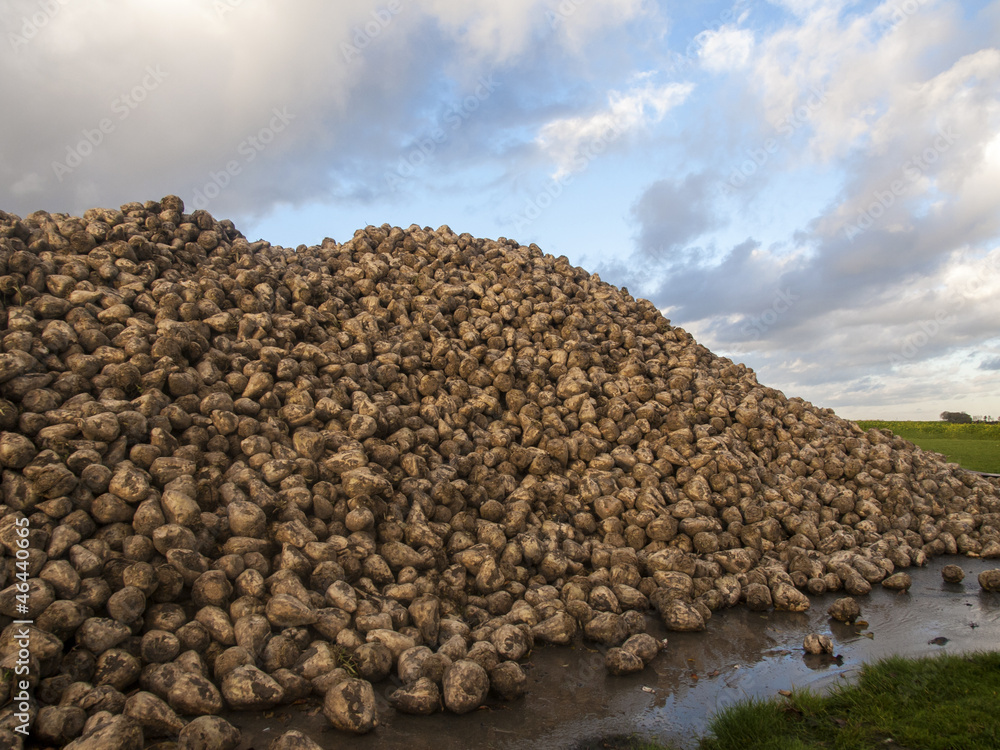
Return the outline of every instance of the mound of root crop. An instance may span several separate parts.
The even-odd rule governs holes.
[[[136,749],[165,736],[199,747],[233,747],[240,733],[220,712],[262,710],[304,699],[320,703],[333,727],[366,733],[379,722],[373,684],[395,680],[390,702],[405,713],[468,712],[489,701],[516,699],[526,690],[521,660],[540,643],[566,644],[581,636],[607,647],[607,668],[618,675],[642,669],[664,645],[645,633],[648,615],[660,616],[670,630],[701,630],[714,614],[734,605],[804,611],[811,596],[831,591],[862,595],[900,570],[943,552],[1000,557],[1000,500],[996,486],[887,432],[869,431],[757,382],[752,370],[708,352],[651,305],[538,248],[425,228],[366,227],[347,242],[289,249],[247,240],[234,226],[171,197],[73,216],[38,212],[22,218],[0,212],[0,468],[1,736],[7,747],[19,741],[19,694],[29,694],[31,732],[43,744]]]

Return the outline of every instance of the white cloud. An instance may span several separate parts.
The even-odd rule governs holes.
[[[652,11],[647,8],[645,0],[547,0],[545,15],[548,24],[555,32],[562,45],[567,49],[578,54],[586,54],[588,43],[608,31],[608,19],[613,17],[618,25],[638,17],[651,15]]]
[[[471,60],[491,66],[502,65],[531,52],[532,45],[539,43],[538,34],[553,32],[559,44],[574,52],[583,52],[590,40],[645,13],[645,0],[507,0],[495,3],[473,2],[466,0],[425,0],[420,5],[449,36],[456,40],[461,48],[461,67],[467,66]]]
[[[703,67],[746,74],[740,97],[716,99],[718,125],[685,145],[696,157],[675,167],[687,170],[716,150],[718,173],[725,175],[752,154],[761,154],[746,187],[729,191],[727,200],[701,206],[707,221],[737,216],[721,262],[717,250],[681,254],[668,274],[645,280],[654,302],[670,309],[670,316],[716,352],[733,352],[759,370],[761,381],[830,406],[870,410],[880,403],[889,417],[893,404],[914,408],[950,393],[966,393],[977,413],[996,409],[995,373],[977,368],[999,343],[995,321],[1000,317],[1000,217],[994,208],[1000,161],[1000,50],[970,34],[970,23],[953,3],[921,2],[903,14],[892,1],[870,9],[835,2],[783,2],[794,14],[785,25],[741,47],[728,28],[702,36]],[[772,213],[776,198],[795,201],[782,186],[799,173],[816,175],[826,181],[825,199],[813,200],[815,214],[794,223],[762,219]],[[658,220],[636,214],[640,240],[660,229]],[[711,250],[723,232],[716,231],[697,240]],[[806,113],[808,97],[822,91],[821,102]],[[645,246],[640,244],[631,262],[637,266]],[[791,120],[796,126],[785,133],[777,125]],[[844,230],[858,223],[863,231],[847,235]],[[638,204],[656,197],[651,187]]]
[[[592,114],[558,119],[545,124],[540,130],[535,142],[546,157],[556,164],[555,179],[583,169],[592,157],[627,133],[661,121],[670,109],[683,103],[695,86],[689,83],[673,83],[657,86],[647,81],[624,92],[611,90],[606,108]]]
[[[697,39],[699,46],[698,53],[704,68],[708,71],[719,72],[741,68],[746,65],[754,46],[754,36],[752,32],[746,29],[740,29],[731,25],[727,25],[715,30],[704,31]]]
[[[447,34],[458,41],[464,51],[461,57],[464,61],[478,60],[490,65],[501,64],[523,53],[531,42],[533,30],[545,22],[543,3],[538,0],[510,0],[500,3],[470,3],[465,0],[426,0],[421,3],[422,9],[430,14]]]
[[[968,57],[975,59],[955,62],[950,70],[937,67],[948,58],[956,59],[965,30],[959,5],[931,0],[903,3],[888,0],[867,12],[847,12],[839,2],[817,2],[813,9],[801,9],[802,17],[757,42],[753,76],[749,80],[769,123],[785,118],[801,104],[802,92],[815,87],[826,93],[822,116],[813,121],[812,155],[823,161],[843,159],[857,149],[904,143],[907,135],[920,132],[928,116],[937,117],[951,106],[941,100],[958,94],[957,78],[968,78],[974,68],[992,67],[997,50],[978,50]],[[971,100],[952,102],[963,109],[978,103]],[[982,85],[979,92],[990,91],[990,85]]]
[[[743,308],[754,311],[744,315],[710,314],[711,303],[701,307],[710,313],[698,321],[679,320],[702,344],[720,354],[753,366],[762,382],[830,407],[851,418],[915,418],[916,410],[935,402],[939,404],[929,418],[935,419],[951,398],[961,395],[974,413],[995,413],[998,408],[995,373],[978,366],[998,344],[995,322],[1000,316],[1000,246],[986,254],[960,250],[950,254],[940,271],[930,276],[911,273],[898,282],[867,294],[862,305],[814,306],[814,298],[823,294],[820,287],[805,288],[770,274],[761,275],[750,268],[726,272],[685,274],[684,285],[694,287],[700,296],[710,296],[713,290],[727,301],[745,291],[757,302],[743,301]]]
[[[774,4],[785,8],[799,17],[805,17],[817,10],[825,7],[834,10],[838,10],[845,4],[844,0],[770,0]]]
[[[402,147],[420,135],[420,129],[477,91],[483,79],[499,82],[498,94],[472,117],[463,117],[461,131],[449,134],[448,148],[472,161],[494,159],[498,131],[521,128],[506,148],[523,147],[563,81],[568,52],[584,50],[596,76],[611,80],[632,63],[623,57],[606,60],[627,47],[626,24],[644,13],[647,0],[512,0],[500,4],[454,0],[361,0],[339,3],[304,0],[292,7],[277,3],[179,1],[167,3],[63,3],[45,24],[14,45],[6,34],[0,48],[0,97],[10,104],[0,124],[0,206],[22,214],[38,209],[78,212],[96,203],[108,205],[175,192],[188,200],[234,159],[241,171],[208,209],[223,215],[265,213],[277,205],[350,198],[369,200],[385,191],[384,173],[400,161]],[[286,109],[296,119],[249,163],[238,151],[239,145],[268,125],[273,108]],[[114,107],[120,97],[142,82],[147,66],[160,67],[167,77],[122,119]],[[69,175],[54,170],[105,118],[114,126],[97,147],[83,141],[87,155]],[[31,0],[24,0],[11,10],[9,28],[16,35],[39,6]],[[606,45],[598,55],[588,42],[597,38]],[[434,143],[437,158],[444,158],[445,144]],[[553,27],[546,12],[562,13]]]

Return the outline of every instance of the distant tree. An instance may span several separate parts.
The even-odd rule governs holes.
[[[973,421],[971,416],[967,413],[963,412],[952,412],[946,411],[941,413],[940,418],[945,421],[952,423],[958,423],[965,424],[970,423]]]

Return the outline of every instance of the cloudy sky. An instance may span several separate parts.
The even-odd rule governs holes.
[[[366,224],[449,226],[458,232],[532,242],[652,301],[708,348],[754,367],[762,382],[854,418],[935,419],[943,409],[1000,417],[1000,2],[942,0],[717,2],[635,0],[353,0],[349,2],[237,0],[11,0],[0,2],[0,208],[23,216],[37,209],[70,212],[175,194],[221,218],[232,218],[246,235],[288,246],[346,239]]]

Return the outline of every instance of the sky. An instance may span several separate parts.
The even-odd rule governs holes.
[[[655,303],[668,318],[714,352],[752,366],[761,382],[852,419],[936,419],[943,410],[1000,416],[1000,2],[942,0],[715,2],[648,0],[354,0],[347,2],[236,0],[0,0],[0,209],[23,216],[39,209],[78,215],[88,208],[180,195],[187,205],[233,221],[247,237],[290,247],[346,240],[365,225],[426,226],[533,244]]]

